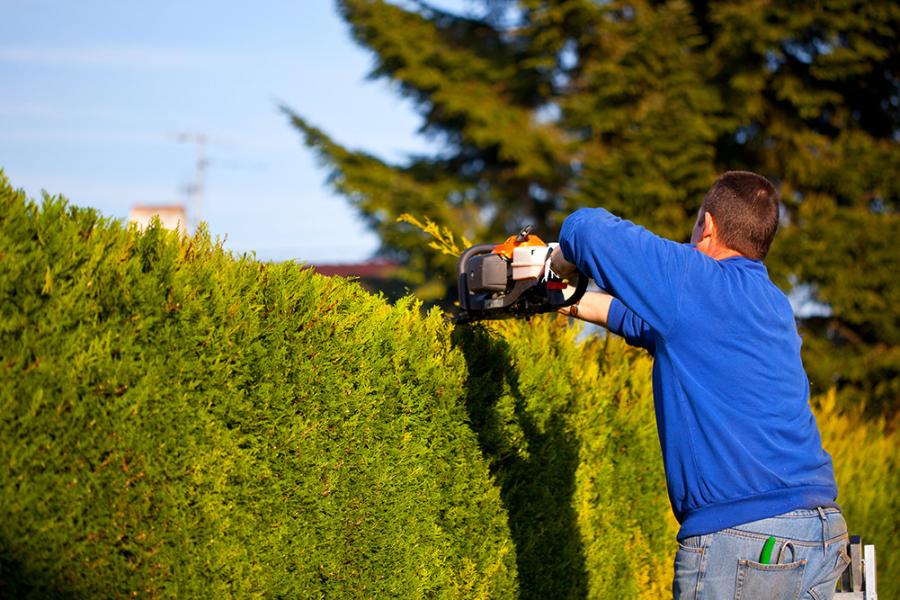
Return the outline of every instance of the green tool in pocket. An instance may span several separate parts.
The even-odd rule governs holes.
[[[765,542],[759,557],[759,563],[764,565],[770,563],[772,553],[776,540],[775,536],[770,536]]]

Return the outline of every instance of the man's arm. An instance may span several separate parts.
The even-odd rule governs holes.
[[[655,352],[656,340],[652,328],[642,319],[618,300],[612,296],[603,292],[587,292],[577,304],[577,308],[567,307],[560,309],[561,313],[605,327],[612,332],[624,338],[629,345],[644,348],[652,354]]]
[[[576,305],[562,308],[558,311],[565,315],[581,319],[586,321],[603,327],[607,327],[608,315],[611,302],[614,298],[610,295],[602,292],[586,292]]]
[[[594,279],[600,287],[606,290],[656,331],[664,336],[677,321],[680,296],[687,264],[694,249],[659,237],[639,226],[615,216],[603,209],[579,209],[565,220],[560,236],[559,250],[551,265],[558,274],[567,275],[567,271],[575,268]]]

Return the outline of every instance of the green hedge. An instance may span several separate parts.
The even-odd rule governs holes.
[[[463,358],[449,346],[448,326],[436,312],[424,318],[409,299],[392,307],[348,281],[320,277],[293,264],[269,265],[227,255],[203,233],[184,241],[156,227],[141,234],[52,198],[36,206],[3,184],[0,232],[0,344],[3,373],[0,383],[0,555],[4,595],[219,597],[225,596],[346,597],[507,597],[515,593],[515,554],[501,502],[460,402],[465,374]]]
[[[226,253],[202,231],[187,239],[153,226],[142,233],[53,197],[36,204],[14,190],[0,177],[0,596],[31,597],[570,598],[663,598],[669,591],[675,528],[668,506],[652,410],[649,359],[615,339],[584,338],[560,317],[455,329],[435,311],[423,316],[419,305],[408,297],[393,306],[343,279],[321,277],[294,263],[268,264]],[[839,477],[856,484],[841,492],[858,515],[877,523],[881,531],[897,531],[895,496],[854,496],[866,477],[864,424],[829,414],[823,425],[826,440],[853,437],[835,456]],[[888,464],[878,471],[888,482],[896,482],[895,436],[881,429],[877,448]],[[853,529],[867,536],[866,523],[849,516]]]
[[[580,346],[561,320],[456,331],[435,311],[424,317],[409,298],[391,306],[347,280],[320,277],[294,263],[267,264],[227,254],[202,231],[188,240],[154,226],[142,233],[53,197],[34,204],[2,180],[0,227],[0,405],[0,595],[144,596],[436,597],[483,598],[581,596],[592,588],[598,597],[618,597],[654,578],[652,556],[665,557],[665,520],[643,518],[663,512],[664,497],[652,424],[648,424],[647,361],[639,361],[634,375],[621,367],[636,356],[617,345],[602,366],[600,342]],[[624,510],[639,499],[641,512]]]
[[[876,548],[876,561],[878,573],[878,593],[880,598],[900,598],[900,579],[894,575],[900,571],[900,450],[900,433],[895,422],[894,427],[888,427],[883,418],[875,419],[863,417],[864,407],[850,412],[839,412],[839,403],[833,390],[818,399],[816,415],[822,434],[823,444],[833,458],[839,493],[838,501],[845,515],[851,534],[860,534],[865,544],[874,544]]]

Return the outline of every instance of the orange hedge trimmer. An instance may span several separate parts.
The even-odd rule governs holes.
[[[550,270],[549,257],[556,243],[548,244],[532,233],[534,227],[528,226],[517,235],[511,236],[502,244],[478,244],[466,250],[461,256],[458,263],[458,281],[460,313],[456,317],[457,322],[466,322],[512,318],[526,318],[535,314],[551,312],[579,301],[587,288],[588,278],[582,275],[575,276],[575,281],[564,280]]]

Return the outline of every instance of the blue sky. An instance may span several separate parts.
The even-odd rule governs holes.
[[[178,132],[202,132],[210,137],[202,219],[236,251],[254,251],[262,259],[295,259],[308,262],[352,262],[367,258],[377,247],[377,238],[367,231],[346,201],[330,192],[324,184],[325,173],[277,108],[283,102],[350,147],[365,149],[389,160],[400,161],[409,153],[428,151],[430,144],[415,133],[420,121],[409,102],[400,98],[387,82],[366,80],[373,57],[354,43],[330,0],[300,0],[292,2],[157,1],[144,3],[94,0],[0,0],[0,142],[0,165],[14,185],[37,197],[42,189],[68,197],[73,204],[96,207],[106,215],[124,218],[132,204],[168,204],[185,201],[184,187],[193,180],[196,148],[177,140]]]

